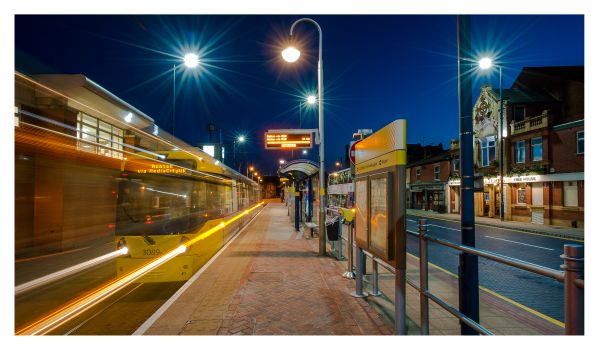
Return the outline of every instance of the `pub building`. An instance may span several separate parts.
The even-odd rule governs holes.
[[[499,123],[499,91],[488,85],[482,86],[473,109],[474,157],[475,172],[483,176],[483,192],[475,192],[475,215],[500,218],[500,194],[504,192],[504,219],[508,220],[571,227],[584,228],[584,66],[558,66],[554,67],[524,67],[510,89],[503,89],[503,123]],[[452,173],[449,182],[450,212],[459,212],[460,180],[458,174]],[[458,159],[458,153],[451,151],[453,163]],[[501,135],[500,124],[503,130],[503,151],[500,142]]]

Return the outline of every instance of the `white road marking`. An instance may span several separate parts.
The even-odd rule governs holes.
[[[447,227],[441,226],[433,224],[428,224],[431,226],[447,229],[460,232],[461,230],[462,229],[458,229]]]
[[[504,241],[527,246],[538,248],[551,251],[554,251],[554,249],[538,246],[524,243],[520,242],[513,241],[496,237],[486,236],[488,238]]]

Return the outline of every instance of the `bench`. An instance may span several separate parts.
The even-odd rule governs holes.
[[[310,229],[311,239],[313,236],[314,231],[318,226],[318,225],[314,223],[310,222],[306,222],[304,225],[305,227]]]

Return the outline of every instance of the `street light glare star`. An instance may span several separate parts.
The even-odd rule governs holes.
[[[239,136],[238,139],[239,142],[242,143],[245,141],[245,137],[243,136]]]
[[[316,97],[313,95],[309,95],[306,100],[308,104],[312,105],[316,103]]]
[[[294,47],[290,46],[283,50],[281,54],[282,54],[283,59],[288,62],[292,63],[298,60],[300,56],[300,51]]]
[[[199,62],[199,58],[197,55],[192,53],[189,53],[184,56],[184,63],[187,67],[192,68],[198,66]]]
[[[482,69],[488,69],[492,66],[492,62],[491,58],[487,57],[483,57],[479,62],[479,67]]]

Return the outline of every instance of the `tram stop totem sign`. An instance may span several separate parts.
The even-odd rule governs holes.
[[[356,176],[355,193],[356,215],[356,244],[364,250],[383,260],[398,270],[406,270],[405,198],[406,194],[405,172],[407,156],[406,151],[406,120],[398,119],[356,144],[355,156],[356,160]]]

